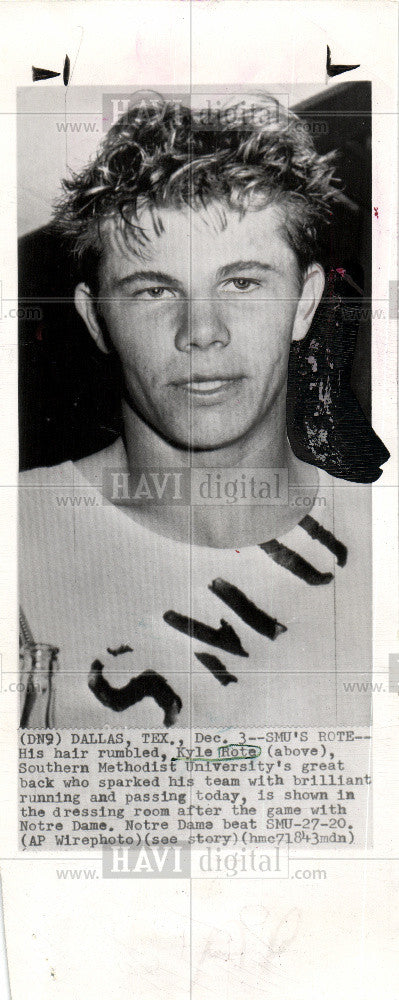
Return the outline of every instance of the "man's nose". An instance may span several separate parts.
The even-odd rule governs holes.
[[[216,300],[208,299],[191,299],[184,304],[185,308],[180,317],[179,327],[175,337],[175,345],[178,350],[188,352],[195,348],[205,350],[212,346],[226,347],[230,341],[230,334],[221,314],[220,305]]]

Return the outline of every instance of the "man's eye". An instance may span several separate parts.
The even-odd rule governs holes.
[[[225,282],[225,288],[228,289],[233,285],[233,289],[242,292],[246,292],[251,290],[256,287],[259,287],[259,282],[254,279],[239,277],[235,277],[237,278],[232,278]]]
[[[163,286],[153,286],[137,291],[134,296],[135,298],[146,299],[168,299],[175,298],[176,294],[174,290],[170,288]]]

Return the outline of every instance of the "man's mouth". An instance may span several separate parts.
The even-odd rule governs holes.
[[[182,380],[173,384],[189,394],[200,396],[205,396],[223,394],[233,388],[242,380],[242,376],[220,377],[216,375],[210,378],[200,377]]]

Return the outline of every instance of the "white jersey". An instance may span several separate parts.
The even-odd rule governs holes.
[[[370,724],[371,618],[371,488],[334,479],[321,471],[318,495],[310,516],[280,538],[238,549],[210,548],[178,542],[139,525],[122,507],[105,502],[101,492],[88,483],[75,463],[69,462],[55,467],[36,469],[22,474],[20,494],[20,601],[35,641],[58,646],[60,663],[55,694],[55,724],[58,728],[149,727],[176,724],[182,728]],[[103,453],[102,465],[113,466],[118,442]]]

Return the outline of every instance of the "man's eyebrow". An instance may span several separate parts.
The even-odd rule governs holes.
[[[120,278],[115,278],[114,283],[118,288],[122,288],[126,285],[131,285],[143,281],[153,282],[158,285],[166,285],[184,291],[184,287],[181,281],[166,272],[147,269],[143,269],[124,276]],[[241,273],[255,270],[267,272],[273,271],[278,272],[278,267],[259,260],[237,260],[219,268],[216,273],[216,281],[222,280],[239,271]]]
[[[140,281],[148,281],[153,282],[157,285],[167,285],[182,289],[182,283],[176,278],[166,272],[143,269],[145,270],[135,271],[120,278],[115,278],[114,283],[118,288],[128,284],[133,284]]]
[[[260,270],[267,272],[272,271],[278,272],[278,268],[271,264],[257,260],[239,260],[228,264],[218,269],[217,274],[217,279],[221,280],[238,271],[243,272],[247,271]]]

